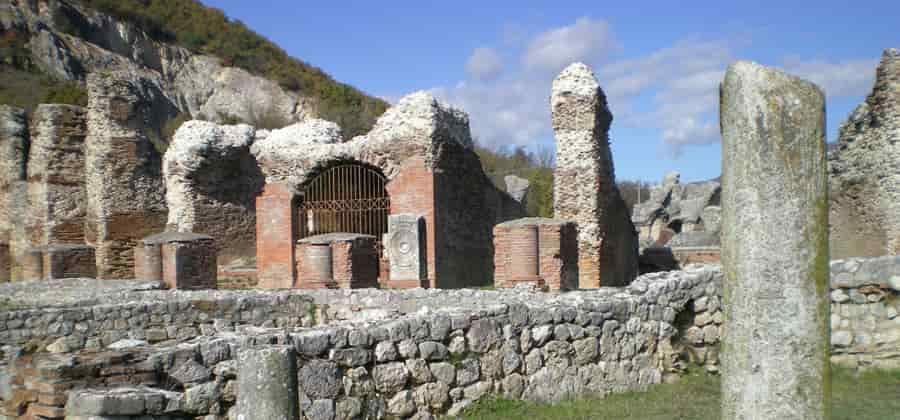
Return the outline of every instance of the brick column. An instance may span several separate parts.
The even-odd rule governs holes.
[[[264,186],[263,192],[256,198],[257,254],[258,287],[272,289],[293,287],[296,279],[295,266],[295,250],[297,217],[293,193],[285,184],[269,183]]]
[[[432,170],[428,168],[422,157],[417,156],[408,159],[403,163],[400,173],[389,182],[386,187],[391,199],[391,214],[407,213],[421,216],[425,224],[425,263],[427,267],[427,278],[423,281],[406,281],[400,282],[392,281],[389,277],[381,280],[389,287],[396,288],[419,287],[437,287],[438,283],[436,270],[437,248],[435,206],[435,195],[434,174]]]

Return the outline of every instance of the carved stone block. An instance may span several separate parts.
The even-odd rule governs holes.
[[[397,214],[388,216],[388,231],[384,245],[389,263],[390,271],[390,281],[420,281],[425,279],[424,244],[424,221],[422,217],[412,214]]]

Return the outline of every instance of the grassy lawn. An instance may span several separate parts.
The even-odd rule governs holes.
[[[706,374],[688,374],[675,384],[664,384],[655,386],[645,393],[634,392],[593,399],[588,398],[547,405],[500,399],[485,400],[467,410],[463,416],[467,419],[526,419],[530,420],[551,419],[649,419],[653,420],[692,419],[719,419],[719,377]],[[859,420],[864,419],[900,419],[900,371],[868,371],[858,375],[848,370],[836,369],[832,372],[833,380],[833,419]]]

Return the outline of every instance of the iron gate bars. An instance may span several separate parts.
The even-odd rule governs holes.
[[[378,171],[359,164],[340,164],[329,168],[318,174],[301,188],[301,196],[298,208],[299,214],[299,238],[327,233],[344,232],[374,235],[379,245],[383,234],[387,232],[387,218],[390,207],[390,200],[385,187],[387,180]]]

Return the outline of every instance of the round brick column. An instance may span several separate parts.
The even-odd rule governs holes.
[[[134,250],[135,266],[135,279],[153,281],[162,281],[162,256],[160,243],[146,243],[140,240]]]
[[[510,278],[514,281],[534,281],[540,279],[539,266],[538,230],[537,226],[523,226],[512,229],[509,234],[510,238],[509,254],[510,256]]]
[[[304,246],[303,265],[303,271],[304,277],[301,282],[308,283],[329,283],[333,281],[333,275],[332,250],[330,244],[311,244]]]

